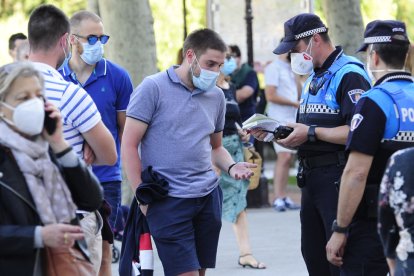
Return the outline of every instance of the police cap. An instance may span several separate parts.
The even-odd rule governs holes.
[[[369,44],[388,43],[396,43],[403,44],[410,43],[406,31],[406,27],[404,22],[393,20],[376,20],[367,24],[364,35],[364,42],[357,52],[366,51]]]
[[[327,32],[328,30],[321,20],[317,15],[309,13],[302,13],[290,19],[284,23],[284,32],[285,32],[283,40],[281,42],[273,52],[273,53],[277,54],[281,54],[286,53],[293,49],[296,45],[300,39],[314,35],[314,34]]]

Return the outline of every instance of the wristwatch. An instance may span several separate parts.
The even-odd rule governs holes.
[[[332,229],[330,229],[334,232],[345,234],[348,233],[349,227],[350,226],[342,227],[337,224],[337,220],[334,220],[332,224]]]
[[[317,140],[316,136],[316,132],[315,131],[316,125],[310,125],[308,131],[307,136],[309,141],[311,142],[315,142]]]

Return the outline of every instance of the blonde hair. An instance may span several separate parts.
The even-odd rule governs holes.
[[[42,73],[35,69],[31,62],[16,62],[5,65],[0,68],[0,101],[4,101],[9,92],[10,88],[18,77],[35,77],[39,79],[43,91],[44,85],[44,79]]]

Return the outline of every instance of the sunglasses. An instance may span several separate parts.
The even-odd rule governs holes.
[[[327,80],[331,78],[331,75],[329,71],[325,71],[321,76],[315,77],[311,80],[309,87],[309,93],[312,95],[316,95],[318,92],[323,86]]]
[[[98,36],[96,35],[89,35],[85,37],[80,35],[74,34],[74,36],[86,39],[87,40],[89,45],[95,45],[99,39],[102,44],[106,44],[110,37],[111,36],[105,35]]]

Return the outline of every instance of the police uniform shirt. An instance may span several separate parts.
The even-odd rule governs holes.
[[[370,83],[360,74],[352,71],[345,74],[342,79],[338,87],[336,95],[336,101],[340,104],[342,117],[344,118],[346,124],[349,125],[353,116],[353,112],[359,96],[365,91],[369,90],[371,87]],[[316,77],[328,70],[329,68],[337,58],[337,57],[342,51],[342,47],[338,46],[335,51],[331,54],[323,64],[321,68],[315,68]]]
[[[387,120],[387,116],[376,102],[368,97],[362,97],[358,102],[355,108],[355,115],[351,125],[351,130],[347,141],[346,148],[347,150],[360,152],[368,155],[375,156],[369,173],[367,183],[377,184],[380,183],[382,175],[385,169],[386,163],[391,154],[399,149],[408,147],[407,142],[396,142],[390,141],[386,150],[380,148],[384,136]],[[403,81],[408,84],[413,82],[409,73],[401,72],[396,72],[385,75],[375,83],[374,88],[385,81]],[[414,146],[414,143],[410,142],[411,146]],[[359,119],[356,118],[357,115]]]
[[[344,74],[336,91],[336,102],[340,105],[339,115],[341,119],[339,124],[329,127],[336,127],[342,125],[349,125],[351,121],[356,103],[362,93],[370,89],[371,87],[370,83],[359,73],[352,71]],[[328,148],[336,148],[336,150],[344,150],[346,146],[338,145],[334,145],[330,143],[319,140],[313,143],[308,141],[303,144],[299,147],[299,155],[304,156],[309,156],[320,155],[319,149],[324,148],[323,144],[328,144],[332,145]],[[338,57],[343,51],[341,46],[337,46],[335,51],[329,56],[320,68],[315,68],[314,70],[316,77],[319,77],[327,71]],[[321,125],[321,122],[314,121],[304,122],[299,119],[300,111],[297,114],[297,122],[309,125],[315,124],[316,125]],[[304,110],[307,113],[311,113],[311,111]],[[323,122],[328,119],[322,119]],[[302,102],[304,95],[302,95]],[[303,113],[302,109],[301,113]]]

